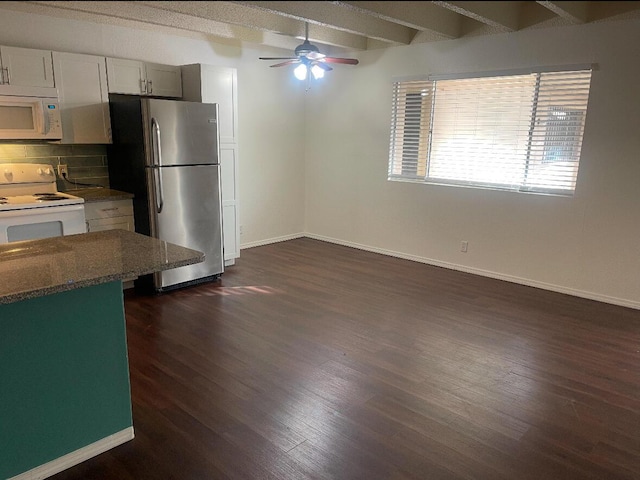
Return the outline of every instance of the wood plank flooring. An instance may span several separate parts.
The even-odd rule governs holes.
[[[129,293],[125,297],[135,440],[50,478],[57,480],[102,479],[263,479],[286,480],[323,479],[405,480],[474,479],[640,479],[640,311],[615,306],[402,260],[309,239],[299,239],[245,250],[218,282],[154,296]]]

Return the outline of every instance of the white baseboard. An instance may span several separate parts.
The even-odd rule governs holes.
[[[134,437],[134,431],[133,427],[129,427],[121,431],[100,440],[77,450],[33,469],[13,477],[7,480],[39,480],[47,478],[87,460],[115,447],[133,439]]]
[[[431,265],[478,275],[493,278],[510,282],[588,299],[625,307],[636,309],[640,309],[640,302],[636,301],[579,290],[552,284],[486,270],[436,260],[432,259],[359,244],[314,234],[307,233],[303,235],[298,235],[294,238],[306,237],[318,240],[350,247],[371,252],[418,262]]]
[[[302,233],[296,233],[298,234],[293,234],[259,241],[246,243],[240,245],[240,249],[246,249],[285,241],[304,237],[309,235]]]

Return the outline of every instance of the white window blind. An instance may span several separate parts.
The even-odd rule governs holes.
[[[591,69],[485,76],[474,78],[406,80],[394,82],[389,169],[389,180],[396,180],[452,184],[546,193],[570,194],[575,190],[590,86]]]

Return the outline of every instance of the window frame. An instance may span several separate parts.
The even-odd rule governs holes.
[[[528,193],[567,196],[574,195],[577,185],[593,72],[597,66],[593,64],[579,64],[558,66],[440,75],[421,75],[393,77],[392,112],[391,133],[388,163],[388,181],[394,181],[465,187]],[[535,75],[535,90],[531,99],[530,124],[522,171],[522,180],[516,183],[494,182],[483,180],[448,179],[429,176],[433,161],[432,154],[433,136],[438,120],[435,115],[439,81],[469,79],[473,80],[491,77],[528,76]],[[553,109],[564,112],[569,116],[566,126],[560,122],[554,123],[544,117],[546,123],[539,125],[541,121],[538,115],[538,97],[541,88],[540,79],[544,73],[586,76],[581,81],[583,107],[577,110],[570,105],[541,105],[548,110],[542,115],[553,115]],[[565,173],[544,177],[546,184],[535,183],[527,184],[530,164],[550,165],[559,160],[550,160],[547,156],[555,147],[555,151],[570,152],[564,163],[575,169],[567,182],[558,188],[554,188],[553,182],[563,178]],[[419,131],[419,139],[412,138],[420,153],[416,156],[405,156],[405,141],[399,142],[399,137],[407,137],[406,118],[415,124],[423,121]],[[419,116],[409,118],[406,113],[410,104],[409,99],[400,99],[398,90],[402,84],[406,89],[405,95],[417,95],[418,89],[427,86],[426,100],[420,109],[412,105],[412,115],[419,111]],[[499,164],[501,168],[516,166],[522,161],[520,152],[515,158]],[[416,91],[412,92],[408,85],[415,82]],[[429,110],[429,118],[425,119],[425,110]],[[540,141],[540,131],[544,131],[544,137]],[[398,172],[398,158],[402,169]],[[400,117],[397,112],[403,108],[403,112]],[[555,136],[548,133],[556,132]],[[409,133],[416,131],[409,129]]]

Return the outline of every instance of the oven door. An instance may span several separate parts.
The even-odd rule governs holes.
[[[16,241],[29,240],[76,234],[87,232],[83,204],[78,205],[66,205],[14,210],[0,211],[0,243],[7,243]]]

